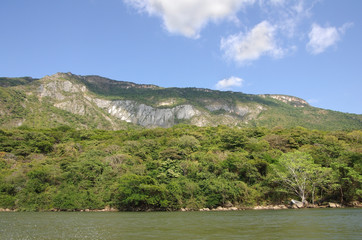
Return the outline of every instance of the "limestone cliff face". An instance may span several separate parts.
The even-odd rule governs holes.
[[[234,114],[240,116],[240,117],[244,117],[255,112],[260,113],[260,111],[264,109],[261,105],[257,105],[253,108],[250,107],[246,105],[238,104],[226,104],[222,102],[216,101],[211,101],[213,102],[208,102],[205,106],[209,111],[213,112],[222,110],[230,114]]]
[[[269,105],[263,105],[261,101],[255,103],[254,98],[274,99],[291,105],[295,107],[303,107],[308,106],[308,103],[301,99],[295,97],[282,95],[267,95],[232,97],[236,94],[226,95],[224,93],[205,89],[200,89],[194,88],[177,90],[174,97],[168,93],[168,97],[161,96],[157,102],[153,101],[153,104],[147,104],[147,101],[130,100],[124,99],[123,95],[119,95],[120,99],[111,100],[100,97],[104,94],[95,94],[94,89],[101,89],[105,91],[111,91],[116,88],[121,89],[121,93],[125,89],[133,91],[140,89],[150,91],[157,91],[163,88],[152,85],[148,85],[136,84],[128,82],[121,82],[97,76],[79,76],[68,73],[58,73],[51,76],[47,76],[41,79],[37,90],[40,101],[51,101],[54,107],[58,108],[71,113],[89,118],[99,123],[106,123],[114,129],[119,129],[119,122],[125,122],[148,127],[170,127],[180,122],[185,122],[199,126],[216,126],[220,124],[235,126],[248,124],[249,121],[257,119],[261,113],[268,110]],[[191,101],[187,98],[182,98],[185,93],[193,97]],[[93,86],[93,91],[89,90],[87,86]],[[150,99],[154,99],[151,94]]]
[[[74,114],[85,115],[86,111],[86,107],[90,104],[83,100],[87,92],[87,89],[84,85],[75,83],[67,79],[73,75],[69,74],[63,73],[58,73],[51,76],[47,76],[43,78],[41,83],[38,89],[38,93],[41,100],[46,97],[48,97],[54,102],[54,106],[63,110],[68,111]]]
[[[295,107],[302,107],[309,106],[309,104],[304,100],[296,97],[284,95],[266,94],[262,95],[259,96],[266,98],[264,97],[269,97],[280,101],[291,105]]]
[[[40,99],[48,97],[54,102],[54,106],[63,110],[70,112],[74,114],[83,115],[90,113],[96,112],[100,113],[105,120],[111,122],[114,126],[114,123],[110,117],[131,123],[147,127],[153,127],[157,126],[162,127],[170,127],[180,120],[189,120],[201,114],[196,108],[191,105],[181,105],[170,108],[157,108],[130,100],[107,100],[98,98],[88,92],[87,88],[83,85],[67,79],[73,75],[64,73],[59,73],[54,75],[43,78],[42,83],[38,88],[38,92]],[[147,86],[144,88],[153,88],[153,85]],[[106,114],[102,114],[103,110]]]
[[[41,101],[47,97],[53,101],[53,105],[58,108],[81,116],[96,115],[100,121],[104,121],[108,122],[117,130],[116,120],[123,121],[147,127],[170,127],[181,121],[185,121],[198,126],[205,126],[210,125],[215,126],[219,124],[234,125],[256,118],[259,113],[266,109],[262,106],[257,104],[252,107],[239,103],[230,104],[223,100],[201,99],[203,107],[196,107],[191,104],[176,104],[176,98],[170,98],[160,101],[156,106],[152,106],[132,100],[109,100],[103,99],[89,91],[85,85],[80,81],[86,78],[68,73],[58,73],[51,76],[47,76],[41,79],[41,83],[38,89],[38,95]],[[90,76],[87,80],[98,85],[102,83],[105,84],[115,85],[119,84],[115,81],[95,76]],[[139,85],[126,82],[122,82],[120,87],[128,89],[132,87],[142,89],[158,89],[158,87],[153,85]],[[209,93],[213,92],[211,90],[199,89],[195,89],[195,91]],[[222,110],[222,114],[209,114]]]
[[[171,108],[164,108],[160,109],[151,107],[144,104],[140,104],[134,101],[128,100],[123,100],[111,101],[99,99],[94,99],[94,101],[98,107],[105,109],[109,114],[121,120],[148,127],[155,126],[166,127],[170,127],[174,125],[176,120],[189,120],[195,116],[199,115],[200,112],[190,105],[182,105]]]
[[[77,93],[85,93],[87,90],[86,86],[79,84],[74,83],[69,80],[66,79],[72,76],[71,75],[64,73],[58,73],[56,74],[51,76],[47,76],[42,79],[43,80],[41,85],[40,85],[38,90],[40,97],[49,97],[59,101],[61,101],[67,98],[67,95]]]

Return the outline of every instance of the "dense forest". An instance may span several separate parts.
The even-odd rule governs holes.
[[[102,209],[107,206],[123,210],[177,210],[181,208],[197,209],[231,205],[238,207],[248,207],[258,205],[287,203],[292,198],[311,203],[319,204],[329,201],[341,203],[347,205],[354,201],[361,201],[362,134],[362,130],[329,132],[302,128],[232,128],[224,126],[212,127],[199,127],[180,124],[171,128],[133,129],[115,131],[97,130],[76,130],[66,126],[42,130],[25,127],[0,130],[0,207],[25,211]]]

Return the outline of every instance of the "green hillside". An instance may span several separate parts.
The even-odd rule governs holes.
[[[184,119],[171,119],[167,127],[180,123],[192,124],[200,126],[212,126],[223,125],[245,127],[292,127],[301,126],[309,129],[330,130],[350,130],[362,128],[362,115],[344,113],[312,107],[303,100],[295,97],[280,95],[254,95],[235,92],[193,88],[163,88],[152,85],[135,84],[130,82],[115,81],[97,76],[80,76],[69,73],[60,73],[42,78],[43,79],[21,78],[0,78],[0,127],[10,128],[24,125],[31,127],[55,127],[65,125],[80,129],[102,129],[117,130],[139,125],[138,118],[143,118],[138,107],[146,108],[154,114],[162,110],[171,111],[179,106],[189,106],[196,114]],[[117,101],[131,101],[133,109],[128,108],[126,117],[113,114],[110,107],[117,105]],[[147,127],[158,127],[157,123],[147,122]],[[108,103],[107,108],[99,105],[101,101]],[[127,121],[121,119],[129,117]],[[120,112],[124,113],[123,107]]]

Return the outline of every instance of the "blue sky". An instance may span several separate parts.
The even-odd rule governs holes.
[[[58,72],[70,72],[81,75],[98,75],[118,80],[159,85],[163,87],[196,87],[237,91],[254,94],[284,94],[296,96],[306,100],[313,106],[345,112],[362,114],[362,46],[362,1],[355,0],[151,0],[0,0],[0,76],[14,77],[29,76],[38,78]]]

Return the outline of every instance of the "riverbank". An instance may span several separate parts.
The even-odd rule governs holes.
[[[278,205],[261,205],[250,207],[238,207],[234,206],[224,207],[220,206],[216,208],[202,208],[197,210],[193,209],[186,208],[182,208],[178,210],[175,210],[175,212],[179,211],[183,212],[194,211],[233,211],[256,210],[278,210],[295,209],[326,208],[362,208],[362,203],[356,201],[346,205],[342,205],[337,203],[330,202],[320,205],[314,205],[310,204],[304,207],[299,207],[296,205],[286,205],[282,204]],[[58,209],[52,208],[54,209],[35,211],[38,212],[131,212],[133,211],[127,211],[119,210],[109,206],[107,206],[103,209],[88,209],[74,210]],[[0,208],[0,212],[20,212],[23,210],[18,209]],[[145,210],[134,210],[133,212],[147,212],[160,211],[153,209],[149,209]]]
[[[252,207],[222,207],[220,206],[216,208],[208,209],[210,208],[203,208],[198,210],[201,211],[232,211],[253,210],[276,210],[297,209],[318,208],[362,208],[362,204],[358,202],[355,202],[347,205],[343,205],[336,203],[328,202],[328,203],[321,205],[314,205],[310,204],[306,206],[299,206],[295,204],[293,205],[286,205],[282,204],[278,205],[260,205]],[[185,208],[181,208],[181,211],[193,211],[193,210]]]

